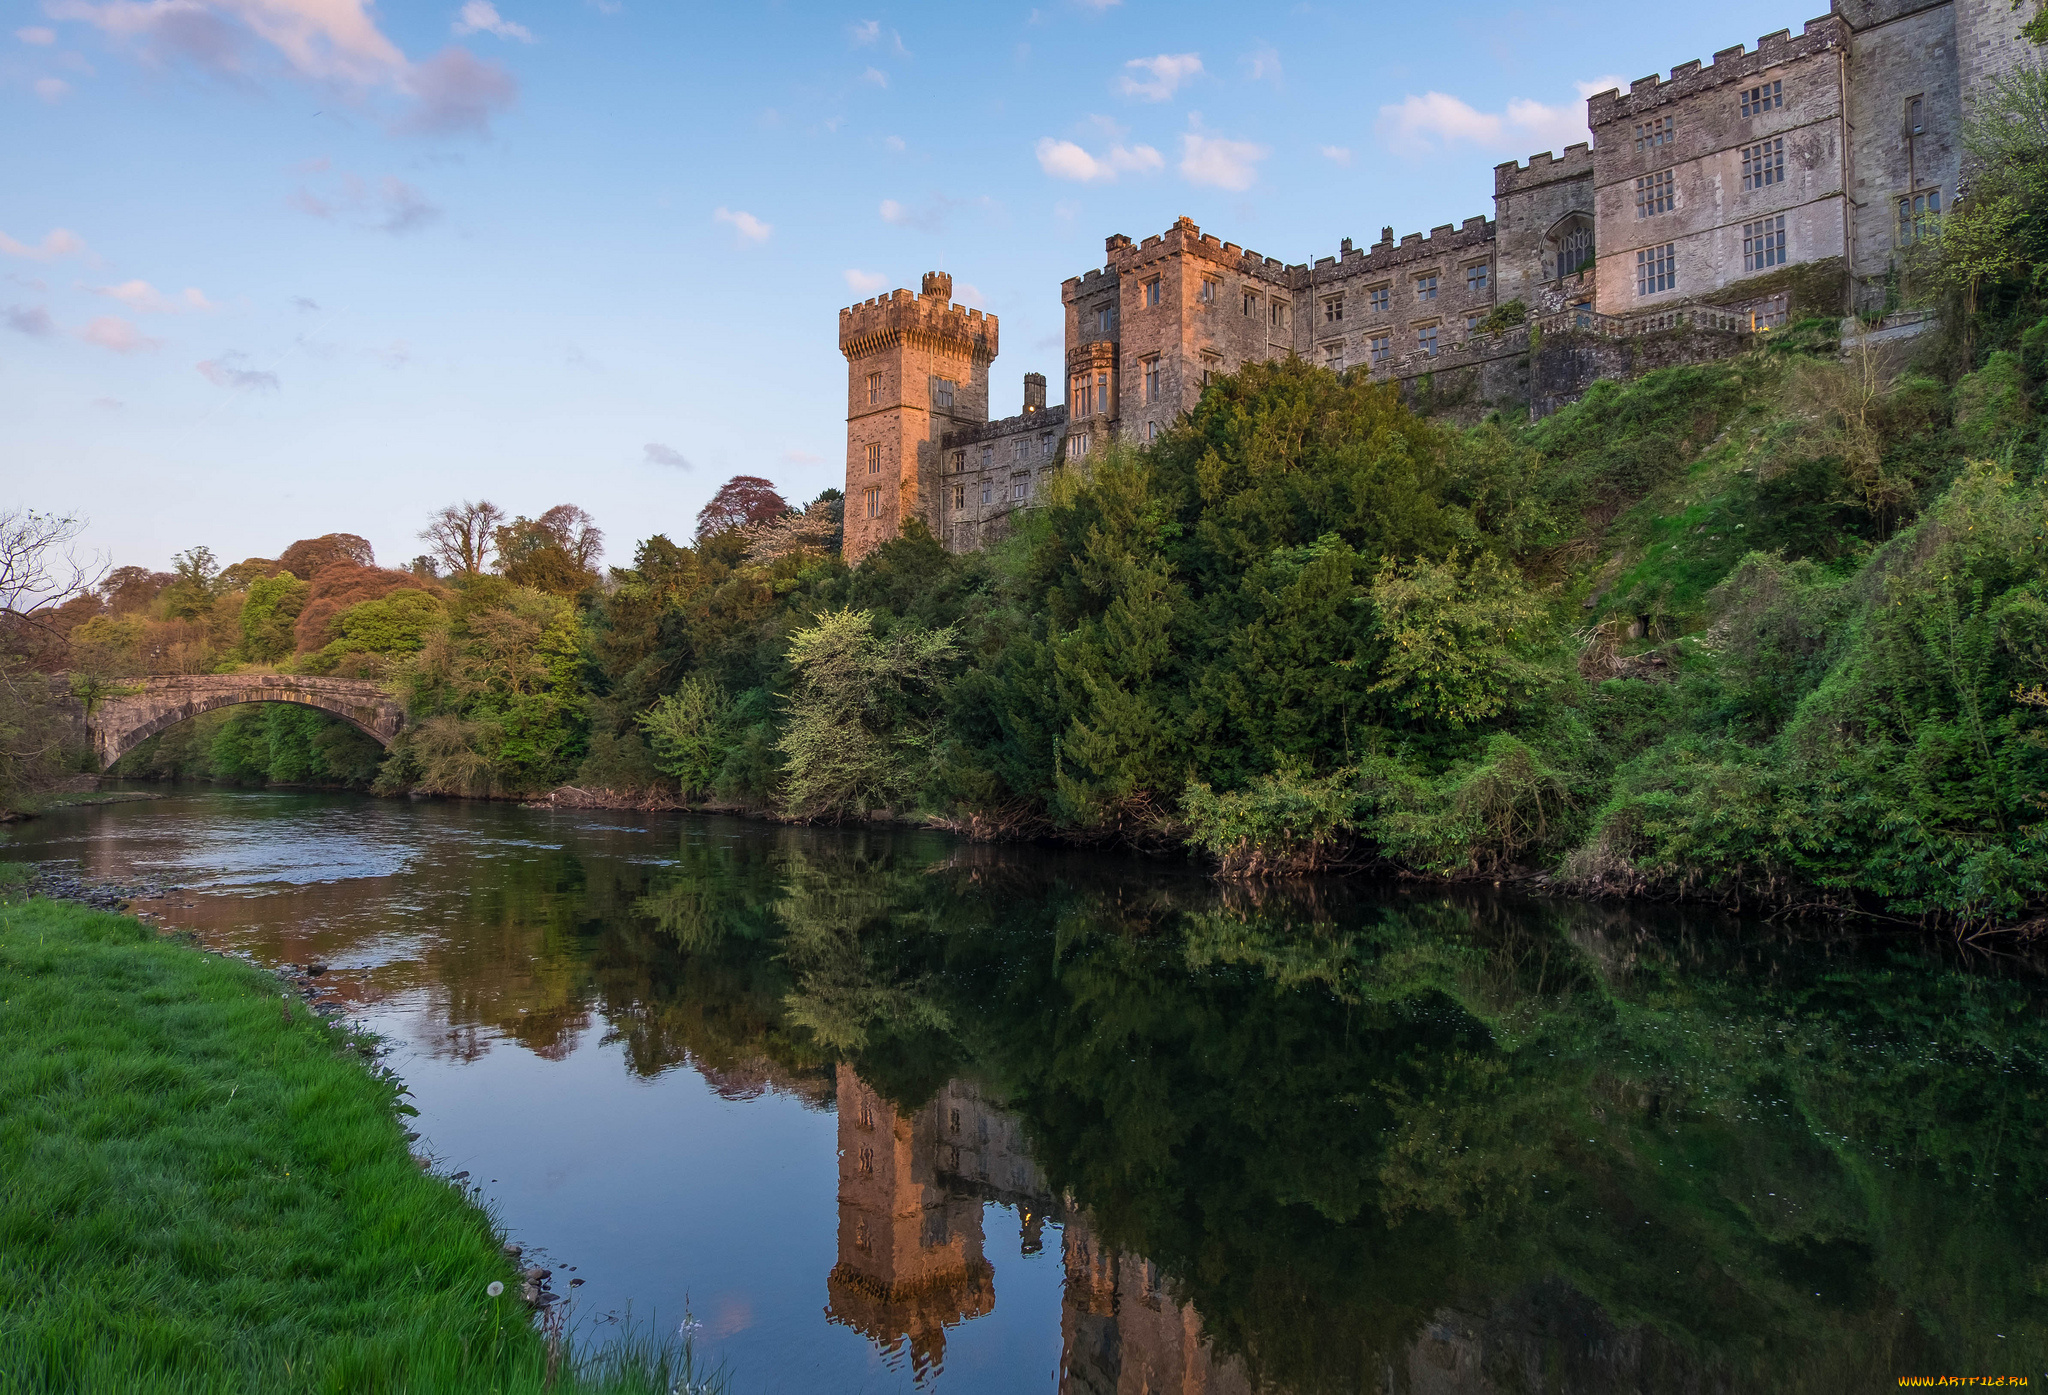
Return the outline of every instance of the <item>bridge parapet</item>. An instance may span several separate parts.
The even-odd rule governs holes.
[[[340,717],[388,747],[405,723],[402,703],[376,681],[274,673],[158,675],[123,681],[120,690],[100,700],[84,718],[104,770],[144,740],[177,723],[224,706],[261,702],[279,702],[316,708]]]

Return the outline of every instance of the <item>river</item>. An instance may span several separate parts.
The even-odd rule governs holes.
[[[437,1170],[464,1174],[514,1238],[542,1256],[586,1331],[601,1339],[611,1321],[684,1322],[744,1392],[1139,1392],[1877,1390],[1910,1375],[2048,1376],[2048,995],[2033,961],[1951,952],[1919,935],[1782,925],[1662,906],[1599,906],[1357,882],[1230,890],[1185,868],[1118,856],[974,845],[929,832],[789,828],[729,819],[183,789],[163,799],[54,811],[0,842],[0,858],[73,862],[89,876],[175,887],[136,908],[266,964],[327,964],[319,982],[391,1047]]]

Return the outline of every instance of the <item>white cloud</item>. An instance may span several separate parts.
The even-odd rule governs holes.
[[[1190,183],[1241,192],[1251,187],[1257,178],[1257,163],[1271,153],[1269,149],[1256,143],[1206,135],[1198,129],[1182,135],[1183,150],[1179,171]]]
[[[884,142],[885,148],[894,153],[902,153],[906,148],[906,144],[900,136],[891,135],[885,138]]]
[[[83,239],[66,229],[56,227],[46,234],[40,244],[32,246],[21,243],[4,233],[0,233],[0,253],[41,261],[49,261],[65,255],[80,255],[92,259]]]
[[[181,294],[174,297],[158,291],[146,281],[138,279],[115,285],[92,287],[94,293],[117,301],[136,311],[144,313],[172,314],[192,310],[211,310],[216,308],[197,287],[189,287]]]
[[[885,273],[871,272],[850,268],[843,272],[844,279],[850,290],[859,295],[870,296],[888,288],[890,278]]]
[[[985,292],[975,284],[962,281],[955,286],[953,297],[957,303],[976,308],[986,309],[989,300]]]
[[[1243,59],[1249,79],[1253,81],[1270,80],[1278,84],[1283,76],[1282,62],[1276,48],[1266,43]]]
[[[664,444],[656,442],[648,442],[643,447],[644,462],[686,470],[693,468],[690,462],[679,452]]]
[[[56,40],[55,31],[46,27],[35,26],[15,30],[15,36],[20,42],[35,46],[49,46],[54,44]]]
[[[300,75],[318,81],[337,81],[367,86],[394,83],[409,66],[401,50],[378,29],[365,0],[104,0],[50,0],[45,9],[52,18],[86,22],[113,36],[138,40],[156,57],[176,56],[224,71],[238,70],[239,39],[227,22],[237,21],[279,52]]]
[[[1583,98],[1626,83],[1618,78],[1602,77],[1576,83],[1580,101],[1553,105],[1525,98],[1510,99],[1501,113],[1482,112],[1458,98],[1438,92],[1407,96],[1401,103],[1382,106],[1375,128],[1388,147],[1407,156],[1424,156],[1459,143],[1504,150],[1555,149],[1590,140]]]
[[[1149,74],[1148,78],[1137,78],[1127,74],[1118,80],[1119,89],[1124,95],[1150,101],[1165,101],[1172,97],[1181,84],[1202,72],[1203,66],[1197,53],[1173,55],[1163,54],[1150,58],[1129,60],[1125,65],[1126,69]]]
[[[238,352],[228,351],[214,359],[199,362],[194,366],[200,374],[219,387],[244,391],[277,391],[281,384],[273,372],[238,368],[236,364],[247,356]]]
[[[1163,157],[1154,147],[1141,144],[1130,147],[1115,144],[1098,157],[1074,142],[1045,137],[1038,142],[1035,151],[1040,168],[1049,176],[1084,183],[1113,182],[1123,174],[1157,172],[1163,168]]]
[[[528,43],[533,42],[533,36],[527,28],[502,17],[491,0],[466,0],[450,29],[457,35],[489,33],[501,38]]]
[[[161,346],[161,341],[142,335],[134,324],[117,316],[102,316],[92,320],[79,331],[79,337],[86,342],[123,354],[154,350]]]
[[[861,81],[880,87],[886,88],[890,84],[887,75],[873,66],[868,66],[861,75]]]
[[[860,47],[872,45],[879,39],[880,25],[878,20],[871,19],[848,26],[849,35],[853,46]]]
[[[714,211],[714,220],[731,225],[743,243],[758,243],[766,241],[772,234],[772,225],[764,222],[750,213],[720,207]]]
[[[36,80],[32,85],[33,90],[40,99],[47,103],[55,103],[62,100],[71,90],[70,85],[61,79],[53,77],[45,77]]]
[[[1352,151],[1347,147],[1332,145],[1324,145],[1319,147],[1319,153],[1324,157],[1339,165],[1348,166],[1352,159]]]

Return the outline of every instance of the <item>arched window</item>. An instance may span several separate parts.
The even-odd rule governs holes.
[[[1574,213],[1559,222],[1546,238],[1545,260],[1548,279],[1560,279],[1575,274],[1592,261],[1594,250],[1594,231],[1592,217],[1583,213]]]

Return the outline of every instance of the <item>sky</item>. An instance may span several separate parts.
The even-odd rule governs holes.
[[[1208,231],[1290,263],[1491,211],[1493,164],[1585,139],[1584,96],[1804,21],[1819,0],[1645,9],[1638,4],[1213,4],[1195,0],[1059,0],[961,5],[684,4],[629,0],[0,0],[0,503],[89,519],[83,543],[118,565],[166,566],[177,551],[204,543],[223,561],[275,556],[293,540],[339,530],[365,536],[385,564],[407,563],[428,515],[457,499],[489,498],[515,515],[573,502],[595,514],[615,566],[654,532],[685,540],[704,501],[731,474],[766,475],[797,503],[842,480],[845,394],[836,310],[943,268],[955,276],[955,299],[1000,317],[991,414],[1019,411],[1025,372],[1061,379],[1061,280],[1102,265],[1104,236],[1157,234],[1186,214]]]

